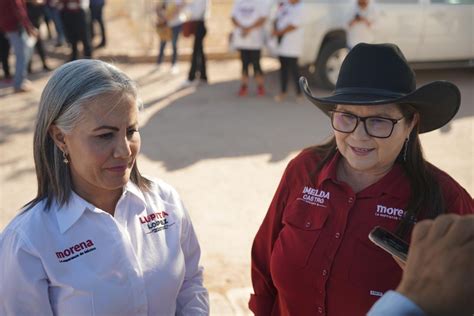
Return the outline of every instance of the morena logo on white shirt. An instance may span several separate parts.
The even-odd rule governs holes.
[[[139,220],[142,225],[142,227],[145,226],[148,230],[147,234],[154,233],[156,233],[162,230],[168,229],[171,226],[175,224],[176,223],[170,223],[168,219],[169,215],[166,211],[161,211],[163,212],[157,212],[150,214],[146,216],[139,217]]]
[[[63,250],[64,251],[59,251],[55,253],[60,262],[67,262],[76,258],[83,255],[93,251],[97,249],[96,248],[92,240],[88,240],[79,243]]]

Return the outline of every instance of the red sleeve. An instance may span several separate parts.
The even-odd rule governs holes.
[[[453,178],[443,171],[435,167],[433,167],[436,176],[441,186],[446,209],[445,213],[453,213],[461,215],[474,214],[474,201],[470,195],[460,184],[456,182]]]
[[[26,5],[24,0],[14,0],[13,2],[14,11],[16,16],[18,20],[25,29],[31,28],[32,26],[27,14]]]
[[[255,237],[252,249],[251,260],[251,274],[254,292],[251,296],[249,303],[249,307],[256,316],[263,315],[271,315],[276,298],[277,292],[272,280],[270,273],[270,262],[273,246],[282,228],[282,214],[287,202],[289,192],[287,182],[287,176],[289,167],[287,167],[271,203],[268,211]]]
[[[451,185],[448,189],[444,191],[444,196],[446,209],[446,213],[453,213],[461,215],[474,214],[474,201],[467,191],[457,183],[454,183],[454,185]]]

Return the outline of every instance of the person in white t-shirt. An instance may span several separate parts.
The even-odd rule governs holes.
[[[287,95],[287,88],[288,78],[291,73],[295,85],[297,100],[302,100],[301,90],[298,82],[300,75],[298,64],[298,59],[302,52],[304,36],[303,29],[301,26],[303,17],[304,8],[303,3],[299,0],[288,0],[280,4],[274,24],[273,35],[278,38],[278,54],[281,66],[280,71],[280,78],[281,88],[280,92],[275,98],[276,102],[281,102]]]
[[[117,68],[102,61],[84,59],[65,64],[56,70],[46,85],[41,97],[34,134],[34,154],[38,188],[37,194],[7,226],[0,236],[0,315],[209,315],[208,293],[203,284],[203,268],[199,265],[200,249],[189,215],[176,191],[166,183],[142,176],[136,165],[141,143],[138,128],[138,114],[140,102],[134,82]]]
[[[374,34],[373,29],[376,15],[375,10],[373,6],[370,2],[370,0],[358,0],[353,10],[348,24],[347,35],[347,45],[350,50],[357,44],[362,42],[370,44],[374,42]]]
[[[264,0],[236,0],[232,12],[232,20],[234,28],[232,35],[233,44],[239,51],[242,64],[242,70],[241,85],[238,96],[246,96],[248,92],[249,72],[248,68],[252,63],[255,78],[257,82],[257,95],[261,96],[265,95],[263,73],[260,64],[261,49],[264,43],[264,33],[263,26],[266,20],[268,13],[268,7]]]
[[[163,0],[163,2],[158,3],[157,10],[157,27],[164,26],[169,27],[171,31],[172,56],[171,63],[171,73],[176,74],[180,71],[177,65],[178,51],[178,43],[179,35],[181,31],[183,22],[185,21],[185,15],[181,12],[185,6],[184,0]],[[164,56],[164,52],[169,39],[165,38],[160,38],[159,54],[157,60],[158,67],[162,64]]]

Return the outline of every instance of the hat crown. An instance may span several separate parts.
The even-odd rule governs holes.
[[[399,94],[401,95],[410,93],[416,90],[416,79],[413,71],[408,64],[404,56],[398,47],[392,44],[370,44],[360,43],[353,48],[346,57],[342,64],[336,86],[336,92],[349,89],[355,93],[359,90],[362,94],[368,90],[380,90],[384,93]]]

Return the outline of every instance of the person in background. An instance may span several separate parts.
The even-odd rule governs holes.
[[[6,37],[5,33],[4,33],[0,31],[0,58],[2,65],[4,76],[2,80],[3,83],[10,84],[11,82],[11,77],[10,68],[8,60],[10,52],[10,45],[8,40]]]
[[[242,64],[242,69],[241,86],[238,95],[245,96],[248,94],[249,72],[249,66],[252,65],[255,78],[257,82],[257,96],[265,96],[263,71],[262,71],[260,63],[261,50],[264,43],[264,31],[263,26],[268,15],[268,8],[266,2],[262,0],[236,0],[232,12],[232,20],[234,27],[232,38],[233,44],[239,51]]]
[[[26,4],[28,16],[31,22],[35,28],[39,30],[40,26],[44,20],[44,10],[45,4],[43,0],[27,0]],[[39,56],[41,60],[44,71],[49,71],[51,70],[47,63],[46,53],[43,40],[40,32],[39,31],[36,39],[35,49]],[[32,57],[29,62],[27,67],[28,73],[32,73]]]
[[[349,49],[351,49],[357,44],[362,42],[365,43],[373,43],[374,39],[374,34],[373,30],[376,16],[375,10],[373,6],[370,2],[370,0],[358,0],[353,10],[352,10],[350,19],[348,24],[347,35],[347,44]]]
[[[204,51],[203,42],[207,32],[205,21],[209,7],[209,0],[194,0],[187,6],[186,10],[189,17],[187,22],[193,22],[195,30],[194,38],[193,51],[191,59],[191,65],[187,80],[181,85],[184,87],[191,85],[196,78],[198,73],[201,83],[207,83],[208,79],[206,69],[206,57]]]
[[[447,174],[429,163],[423,156],[419,134],[436,130],[447,124],[458,112],[461,102],[459,89],[453,84],[446,81],[431,82],[417,89],[415,75],[399,48],[392,44],[370,44],[360,43],[349,52],[342,65],[334,93],[326,97],[313,96],[304,77],[300,80],[304,93],[329,119],[333,131],[329,140],[324,144],[305,149],[289,163],[261,226],[255,238],[252,250],[252,281],[255,294],[251,296],[249,306],[256,315],[365,315],[378,298],[385,292],[396,288],[402,278],[402,270],[394,259],[368,239],[369,232],[377,225],[394,232],[402,239],[407,239],[413,223],[447,213],[466,215],[474,213],[474,201],[467,191]]]
[[[71,54],[70,61],[78,59],[78,42],[82,42],[83,52],[83,58],[92,58],[92,47],[90,35],[90,19],[89,0],[59,0],[58,7],[60,9],[61,19],[67,39],[71,46]]]
[[[55,46],[57,47],[61,47],[64,43],[65,42],[65,38],[60,12],[58,8],[58,0],[46,0],[45,11],[45,16],[49,16],[49,20],[53,21],[56,33],[56,42]]]
[[[115,67],[99,60],[82,59],[64,64],[55,71],[47,83],[41,96],[35,128],[33,149],[38,186],[37,194],[6,227],[0,236],[0,315],[20,315],[209,315],[209,294],[203,285],[203,270],[200,264],[200,248],[189,214],[176,191],[162,180],[141,176],[137,164],[141,143],[139,131],[139,108],[141,104],[136,85],[128,76]]]
[[[105,4],[105,0],[90,0],[91,23],[91,42],[92,42],[95,36],[94,28],[94,24],[96,21],[99,25],[101,34],[101,39],[100,43],[94,48],[101,48],[105,47],[107,42],[106,37],[105,23],[103,17],[103,11]]]
[[[295,87],[297,101],[301,101],[302,97],[301,90],[298,82],[300,75],[298,64],[298,59],[302,52],[303,44],[303,29],[301,25],[303,17],[304,7],[303,3],[299,0],[289,0],[279,6],[273,30],[272,35],[278,38],[278,45],[277,52],[280,63],[280,93],[275,96],[275,101],[280,102],[284,100],[287,96],[287,91],[288,79],[291,74]]]
[[[383,295],[369,311],[368,316],[423,316],[427,315],[436,316],[453,315],[464,316],[472,316],[474,312],[474,302],[471,297],[474,292],[474,245],[474,215],[459,216],[452,214],[438,216],[435,220],[425,220],[418,223],[414,226],[407,262],[404,268],[402,280],[395,291],[389,291]]]
[[[178,52],[178,43],[179,35],[181,31],[185,16],[182,11],[185,6],[184,0],[164,0],[164,2],[158,4],[157,13],[158,23],[164,25],[165,25],[171,29],[172,58],[171,61],[171,73],[175,74],[179,73],[179,68],[177,64]],[[160,38],[159,50],[159,54],[157,59],[157,63],[158,67],[163,63],[164,53],[168,40],[166,39]]]
[[[27,66],[31,57],[34,44],[30,43],[38,36],[38,31],[31,23],[28,17],[25,2],[21,0],[0,0],[0,31],[6,34],[13,49],[15,56],[15,74],[13,80],[14,93],[20,93],[29,91],[32,89],[31,84],[26,78],[27,74]]]

